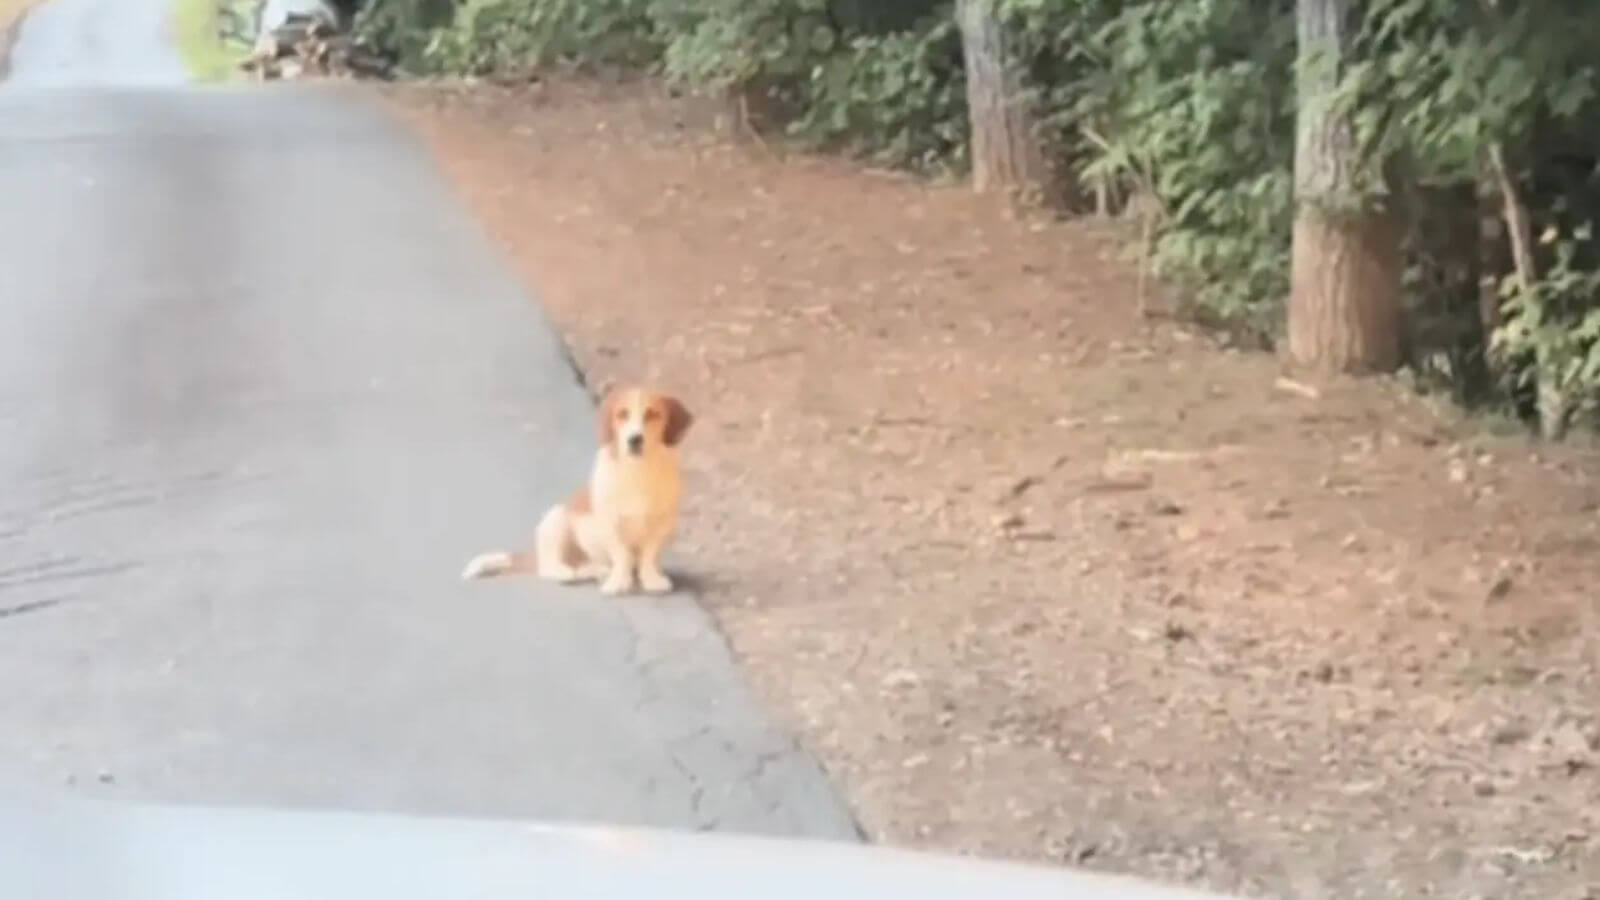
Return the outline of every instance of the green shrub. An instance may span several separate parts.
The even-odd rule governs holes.
[[[916,28],[880,36],[861,35],[850,40],[844,49],[812,68],[803,114],[790,125],[790,132],[815,147],[848,152],[887,165],[927,172],[963,168],[966,162],[968,131],[960,37],[951,19],[941,15],[922,22]]]
[[[1182,287],[1190,313],[1267,342],[1279,331],[1288,284],[1288,254],[1292,215],[1294,30],[1291,4],[1228,0],[1177,5],[1158,1],[1125,6],[1092,31],[1082,21],[1064,24],[1056,41],[1078,45],[1077,59],[1056,53],[1083,74],[1046,92],[1047,124],[1066,153],[1076,156],[1081,180],[1107,193],[1145,193],[1158,218],[1151,261],[1156,272]]]
[[[488,76],[517,77],[557,63],[581,67],[644,68],[658,58],[661,50],[651,12],[651,0],[465,0],[454,7],[447,20],[429,31],[407,33],[390,23],[388,34],[381,34],[378,22],[368,26],[366,34],[378,44],[399,45],[399,54],[426,72]]]

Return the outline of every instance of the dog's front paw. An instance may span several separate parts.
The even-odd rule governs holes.
[[[661,594],[670,593],[673,589],[673,583],[670,578],[660,571],[655,572],[642,572],[640,576],[641,587],[645,592],[653,594]]]
[[[629,592],[633,587],[633,579],[625,572],[613,571],[601,584],[599,589],[605,595],[617,595]]]

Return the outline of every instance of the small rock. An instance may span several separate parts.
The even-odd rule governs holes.
[[[1181,515],[1184,511],[1183,507],[1170,499],[1158,498],[1150,502],[1148,508],[1151,515],[1160,516],[1174,516]]]
[[[992,521],[992,525],[999,531],[1006,531],[1020,528],[1025,524],[1025,520],[1019,513],[1010,513],[995,516]]]
[[[1513,585],[1512,579],[1508,576],[1502,576],[1495,581],[1490,587],[1487,592],[1486,599],[1491,602],[1503,599],[1511,592]]]
[[[1527,728],[1517,723],[1509,723],[1501,726],[1493,730],[1490,735],[1490,742],[1499,746],[1508,746],[1518,744],[1528,739],[1531,735]]]
[[[913,671],[906,669],[900,669],[889,673],[884,677],[881,683],[883,687],[893,690],[903,690],[917,687],[920,683],[920,677]]]
[[[1036,476],[1030,475],[1019,479],[1012,483],[1002,494],[1002,500],[1015,500],[1034,487],[1043,482]]]
[[[1341,793],[1347,796],[1364,796],[1374,794],[1383,788],[1385,782],[1381,779],[1374,779],[1370,780],[1348,783],[1341,787]]]
[[[1557,755],[1566,759],[1570,770],[1576,762],[1576,770],[1582,770],[1590,764],[1589,756],[1592,750],[1588,736],[1576,724],[1568,723],[1555,728],[1544,736],[1544,743]]]

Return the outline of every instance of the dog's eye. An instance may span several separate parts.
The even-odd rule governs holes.
[[[654,421],[660,417],[660,412],[654,408],[650,408],[645,411],[643,418],[645,422],[650,422]]]
[[[619,410],[615,415],[616,422],[625,422],[628,417],[628,412],[625,410]]]

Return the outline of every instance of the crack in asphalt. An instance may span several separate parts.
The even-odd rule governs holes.
[[[721,828],[731,814],[742,807],[774,818],[784,814],[787,787],[812,767],[826,777],[815,758],[792,733],[775,729],[762,734],[729,734],[702,721],[664,742],[671,764],[687,790],[690,812],[700,831]],[[651,715],[657,707],[672,705],[674,698],[669,687],[714,655],[729,653],[727,638],[694,594],[684,592],[671,599],[696,620],[695,629],[646,627],[647,616],[665,612],[656,606],[648,613],[620,606],[616,617],[628,640],[624,654],[625,664],[635,671],[640,687],[632,709],[636,715]],[[867,833],[852,809],[844,805],[850,837],[864,842]],[[729,765],[736,766],[720,784],[709,782],[704,772],[722,770]]]
[[[64,602],[65,598],[60,597],[27,602],[7,607],[0,607],[0,619],[5,619],[55,607]]]
[[[128,572],[138,568],[139,563],[129,562],[105,563],[85,565],[81,560],[73,559],[50,561],[0,572],[0,592],[23,588],[28,588],[74,580],[91,579]]]

